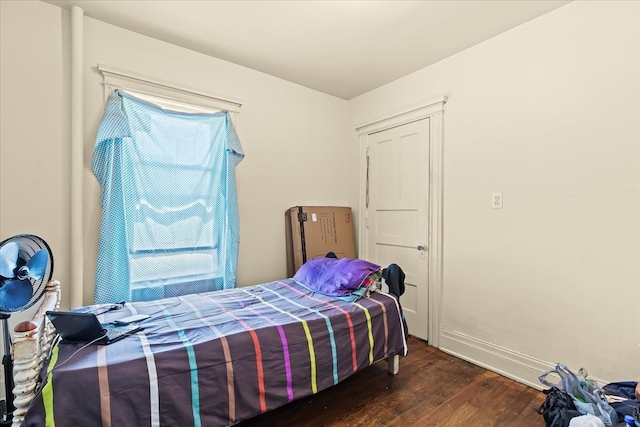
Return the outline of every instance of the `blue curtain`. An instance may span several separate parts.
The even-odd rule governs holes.
[[[235,168],[245,155],[227,111],[211,114],[194,114],[169,111],[116,89],[110,96],[97,135],[93,156],[92,169],[101,186],[102,216],[96,274],[95,303],[150,300],[173,296],[235,287],[239,237],[239,228]]]

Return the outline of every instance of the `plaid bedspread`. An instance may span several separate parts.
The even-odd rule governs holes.
[[[219,426],[230,425],[330,387],[361,369],[387,356],[407,353],[399,304],[393,296],[377,292],[354,303],[344,302],[311,292],[291,279],[266,284],[149,302],[126,304],[124,309],[104,313],[98,317],[104,323],[133,314],[144,313],[153,316],[142,323],[143,331],[106,346],[60,343],[54,347],[50,360],[42,373],[45,383],[27,413],[23,426]],[[101,306],[90,306],[83,311],[101,312]]]

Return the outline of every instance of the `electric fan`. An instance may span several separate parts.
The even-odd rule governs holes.
[[[4,370],[5,388],[5,397],[6,401],[1,413],[0,426],[10,425],[13,412],[15,408],[13,404],[13,366],[11,350],[11,337],[9,331],[8,320],[11,314],[25,310],[35,304],[43,295],[47,284],[51,279],[53,271],[53,256],[49,247],[45,241],[36,235],[17,235],[1,242],[0,247],[0,317],[4,342],[4,352],[2,362]]]

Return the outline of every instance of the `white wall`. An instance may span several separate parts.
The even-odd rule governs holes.
[[[2,1],[0,5],[0,231],[0,241],[18,234],[35,234],[43,238],[50,246],[54,254],[54,277],[64,283],[69,277],[69,174],[69,154],[68,97],[65,93],[69,83],[63,77],[67,69],[63,44],[61,9],[41,2],[24,2]],[[13,322],[28,317],[24,314],[11,317]]]
[[[640,2],[574,2],[449,58],[350,101],[352,127],[438,95],[449,94],[444,116],[444,282],[443,286],[442,347],[533,384],[538,371],[558,360],[573,368],[585,367],[593,376],[609,380],[636,379],[640,372],[640,85]],[[350,172],[349,202],[355,205],[358,199],[358,170]],[[491,192],[504,192],[504,210],[491,210]],[[355,136],[350,146],[350,165],[357,165],[358,148]]]

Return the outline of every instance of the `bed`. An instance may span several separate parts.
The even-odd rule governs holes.
[[[98,305],[84,307],[78,310],[97,313],[101,323],[139,313],[150,314],[151,318],[142,322],[143,331],[106,346],[58,343],[43,313],[58,303],[60,286],[51,285],[41,308],[32,322],[17,328],[14,339],[16,390],[14,426],[122,426],[220,426],[231,425],[333,386],[355,372],[383,359],[388,359],[390,373],[398,373],[398,356],[407,354],[405,326],[397,297],[376,290],[352,303],[314,292],[292,278],[249,287],[163,299],[157,301],[128,303],[120,310],[108,310],[110,306]],[[48,362],[38,355],[49,353]],[[40,380],[41,386],[35,389],[35,380]]]

